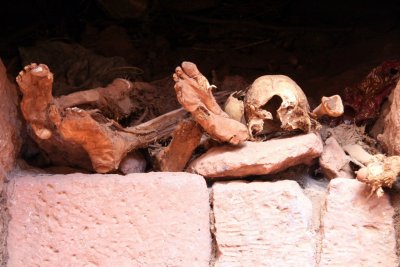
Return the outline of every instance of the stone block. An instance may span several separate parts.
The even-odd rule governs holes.
[[[322,248],[320,266],[398,266],[396,251],[396,243],[393,222],[393,216],[394,212],[393,208],[390,204],[387,194],[379,198],[375,195],[368,199],[370,191],[365,184],[353,179],[337,178],[330,182],[325,208],[322,213]]]
[[[213,203],[215,220],[214,225],[217,249],[217,257],[215,265],[219,267],[252,266],[316,266],[316,250],[315,235],[312,229],[312,208],[310,200],[304,195],[299,185],[294,181],[285,180],[277,182],[253,182],[249,183],[241,181],[227,182],[218,182],[213,185]]]
[[[211,240],[209,228],[209,197],[207,187],[203,177],[186,173],[160,173],[120,175],[80,174],[14,177],[8,185],[8,198],[10,217],[8,241],[9,267],[34,266],[111,266],[209,266],[211,247]]]

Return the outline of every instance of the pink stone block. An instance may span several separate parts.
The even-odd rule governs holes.
[[[209,229],[209,197],[205,181],[201,176],[184,173],[148,173],[146,174],[133,174],[125,176],[96,174],[92,175],[80,174],[26,177],[16,177],[8,185],[8,201],[11,218],[8,239],[9,267],[36,266],[46,267],[65,266],[108,266],[112,267],[133,266],[209,266],[211,247],[211,241]]]
[[[219,267],[252,266],[316,266],[316,249],[315,236],[312,230],[312,208],[310,200],[304,195],[300,187],[296,182],[287,180],[276,182],[253,182],[249,183],[241,181],[225,183],[214,183],[213,188],[213,202],[215,222],[215,232],[217,248],[217,257],[215,266]]]
[[[353,179],[338,178],[331,181],[322,218],[322,249],[320,266],[378,266],[393,267],[398,266],[396,254],[396,245],[395,234],[393,224],[393,218],[394,211],[386,194],[380,198],[373,196],[369,199],[367,198],[370,191],[364,184]]]
[[[311,133],[287,138],[275,139],[263,142],[246,142],[240,146],[225,145],[212,148],[195,160],[188,166],[188,171],[199,174],[208,178],[229,177],[241,177],[251,175],[260,175],[279,172],[292,166],[303,164],[308,164],[314,159],[321,155],[323,148],[322,140],[318,135]]]

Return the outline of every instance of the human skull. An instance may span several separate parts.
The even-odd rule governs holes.
[[[309,117],[310,109],[306,96],[301,89],[293,80],[286,76],[282,75],[267,75],[257,78],[251,86],[246,94],[244,102],[245,113],[250,134],[255,135],[262,133],[269,130],[264,128],[270,126],[272,121],[280,122],[280,128],[286,131],[290,131],[299,129],[305,132],[311,131],[316,122]]]

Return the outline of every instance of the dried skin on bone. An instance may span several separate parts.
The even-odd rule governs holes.
[[[143,147],[156,140],[168,137],[174,130],[178,122],[187,117],[187,113],[182,109],[176,110],[134,127],[123,128],[113,121],[108,119],[101,114],[77,108],[63,108],[57,100],[52,97],[53,75],[45,64],[32,64],[25,67],[16,79],[21,89],[23,96],[21,103],[21,111],[32,131],[31,135],[41,149],[45,151],[56,165],[67,165],[79,167],[86,169],[93,169],[98,172],[103,173],[117,169],[124,156],[129,152],[137,148]],[[80,102],[81,97],[107,90],[95,89],[89,92],[75,93],[69,98],[70,103]],[[120,91],[122,96],[126,91],[127,82],[111,84],[114,89],[113,95]],[[114,103],[124,103],[123,98],[116,97]]]
[[[391,188],[396,179],[397,176],[400,175],[400,156],[393,156],[387,157],[381,154],[373,156],[366,166],[357,171],[357,179],[362,182],[366,183],[371,189],[371,194],[375,193],[379,196],[383,195],[382,187]]]
[[[229,115],[225,113],[217,103],[212,93],[212,87],[204,76],[199,71],[196,65],[190,62],[183,62],[181,67],[177,67],[173,76],[175,83],[175,87],[177,98],[180,103],[187,111],[191,113],[193,117],[208,134],[214,139],[221,142],[228,142],[232,144],[237,144],[242,143],[249,138],[249,134],[245,125],[229,117]]]

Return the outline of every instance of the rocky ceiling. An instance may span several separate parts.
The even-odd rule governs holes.
[[[59,41],[79,44],[102,56],[122,56],[130,65],[140,69],[142,80],[153,80],[170,75],[182,59],[195,62],[211,80],[221,79],[227,75],[240,75],[249,81],[260,75],[280,73],[288,75],[298,82],[306,93],[311,92],[317,100],[324,93],[331,94],[359,81],[375,66],[386,60],[398,58],[400,45],[399,18],[400,5],[395,1],[382,2],[378,1],[291,1],[287,0],[251,1],[196,0],[184,2],[176,0],[157,1],[153,0],[125,0],[121,1],[99,0],[54,1],[46,0],[24,1],[18,0],[8,2],[1,7],[0,54],[12,74],[16,75],[22,64],[20,56],[21,48],[32,46],[39,41]]]

